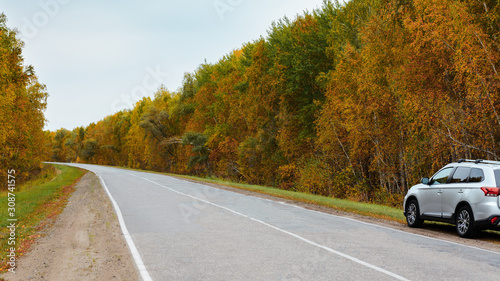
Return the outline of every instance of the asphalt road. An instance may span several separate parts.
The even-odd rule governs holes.
[[[347,218],[322,213],[287,204],[231,192],[162,175],[91,165],[74,165],[97,173],[110,195],[129,246],[144,280],[483,280],[500,280],[500,254],[490,251],[412,234]]]

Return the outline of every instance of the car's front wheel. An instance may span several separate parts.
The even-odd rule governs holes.
[[[463,206],[458,212],[456,218],[456,229],[459,236],[465,238],[471,238],[475,236],[476,234],[476,230],[474,224],[474,216],[472,211],[470,207],[468,206]]]
[[[419,206],[417,200],[414,199],[409,201],[406,207],[406,218],[408,226],[413,227],[420,227],[422,226],[424,221],[420,217]]]

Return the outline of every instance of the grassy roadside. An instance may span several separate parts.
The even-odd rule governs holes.
[[[9,211],[9,195],[7,190],[0,193],[0,216],[2,219],[0,222],[0,246],[2,250],[0,272],[4,272],[10,267],[7,263],[11,247],[15,248],[16,259],[23,255],[34,241],[35,238],[40,236],[37,232],[50,225],[57,216],[64,208],[68,199],[74,190],[74,185],[85,173],[85,171],[77,168],[61,165],[53,165],[49,164],[37,178],[31,181],[15,187],[14,196],[10,195],[11,198],[15,198],[14,216],[10,215],[12,209]],[[12,221],[6,221],[10,218],[17,219],[15,230],[15,244],[8,245],[10,236],[13,235],[8,227]]]
[[[124,169],[152,173],[162,174],[174,177],[226,186],[229,187],[256,192],[294,201],[313,204],[331,208],[342,211],[373,217],[402,223],[406,223],[402,208],[391,207],[370,203],[357,202],[351,200],[328,197],[294,191],[284,190],[276,188],[263,186],[232,182],[218,179],[197,177],[193,176],[164,173],[135,169],[124,167],[118,167]]]

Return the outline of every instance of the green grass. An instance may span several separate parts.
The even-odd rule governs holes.
[[[16,187],[13,193],[15,194],[15,219],[17,219],[16,232],[16,244],[9,246],[7,242],[10,232],[7,226],[11,223],[6,220],[10,218],[8,207],[8,191],[2,191],[0,194],[0,216],[2,219],[0,222],[0,233],[1,237],[0,246],[4,254],[1,255],[2,265],[5,265],[6,254],[9,247],[15,247],[17,255],[22,256],[33,241],[38,231],[51,223],[50,219],[54,218],[63,210],[66,203],[73,190],[73,186],[82,175],[86,172],[80,169],[63,165],[49,165],[36,179],[25,183]],[[4,271],[7,267],[3,267],[0,271]],[[56,168],[51,170],[50,166]],[[55,169],[59,170],[58,174]]]

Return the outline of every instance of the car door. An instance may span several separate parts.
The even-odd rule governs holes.
[[[420,196],[419,201],[420,211],[423,216],[442,217],[442,193],[443,187],[447,185],[449,177],[454,169],[454,167],[445,167],[434,175],[429,182],[429,185],[424,186],[419,190]]]
[[[442,187],[442,217],[447,219],[451,219],[455,211],[456,206],[461,200],[463,196],[464,191],[463,190],[467,188],[469,176],[471,172],[471,167],[457,167],[454,171],[450,178],[447,185]]]
[[[443,189],[443,218],[452,218],[454,214],[457,205],[466,197],[470,190],[475,188],[479,188],[480,184],[485,178],[483,170],[480,168],[476,168],[459,167],[455,171],[450,179],[449,183],[445,189]]]

